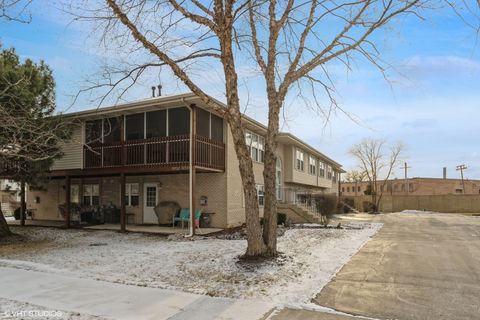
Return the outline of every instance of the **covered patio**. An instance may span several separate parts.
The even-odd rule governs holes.
[[[160,226],[156,225],[136,224],[131,225],[127,223],[125,231],[128,232],[152,234],[166,235],[177,234],[181,235],[189,232],[189,228],[174,227]],[[48,227],[61,228],[65,228],[65,221],[45,220],[35,220],[25,219],[25,226]],[[89,230],[100,230],[119,231],[119,224],[100,224],[98,225],[87,225],[85,226],[79,225],[78,228]],[[201,235],[201,236],[213,234],[221,231],[224,229],[216,228],[198,228],[196,231],[196,235]],[[9,217],[6,222],[11,226],[21,226],[21,221]]]

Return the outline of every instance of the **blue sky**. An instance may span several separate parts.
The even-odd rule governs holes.
[[[391,143],[402,141],[406,146],[405,157],[410,167],[410,176],[442,177],[442,167],[448,167],[448,177],[459,177],[459,173],[455,171],[455,166],[464,163],[469,167],[465,174],[467,178],[480,180],[480,55],[475,32],[449,10],[440,10],[426,14],[424,21],[412,17],[395,23],[391,29],[375,36],[382,50],[382,56],[393,68],[387,71],[389,82],[370,64],[360,61],[350,73],[340,69],[333,72],[335,78],[340,106],[358,121],[353,121],[342,113],[337,111],[325,124],[325,119],[314,112],[308,110],[300,99],[290,99],[285,107],[282,129],[293,133],[344,165],[347,170],[355,168],[357,162],[349,156],[348,151],[351,146],[366,137],[383,138]],[[104,55],[95,49],[94,38],[88,28],[80,23],[70,23],[71,19],[49,2],[37,1],[32,6],[33,20],[28,24],[0,21],[0,38],[4,47],[15,47],[22,58],[43,59],[52,67],[57,84],[57,101],[59,111],[75,111],[94,107],[85,96],[72,105],[72,97],[92,74],[98,73]],[[266,113],[264,92],[255,83],[260,80],[246,78],[250,80],[248,90],[242,90],[241,99],[247,114],[265,123]],[[150,96],[150,85],[159,83],[158,76],[153,75],[144,84],[136,87],[129,93],[128,99],[141,99]],[[161,79],[166,95],[186,91],[166,73]],[[223,88],[218,81],[211,81],[210,88],[213,95],[222,100]],[[403,173],[399,168],[395,173],[400,178]]]

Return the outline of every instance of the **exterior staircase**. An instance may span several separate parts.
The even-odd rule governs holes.
[[[277,209],[278,213],[283,213],[287,215],[287,220],[289,219],[293,223],[316,223],[321,224],[322,222],[321,217],[319,213],[315,212],[314,208],[310,208],[309,206],[303,204],[297,203],[277,203]]]
[[[349,208],[351,212],[355,213],[359,213],[359,211],[347,203],[343,201],[341,201],[341,204],[345,207]]]

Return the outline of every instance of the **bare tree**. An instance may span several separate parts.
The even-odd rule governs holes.
[[[107,88],[107,95],[127,83],[126,88],[121,89],[120,95],[137,81],[147,69],[166,67],[187,87],[200,98],[202,102],[225,118],[229,125],[232,134],[244,191],[248,248],[245,257],[253,257],[265,254],[265,245],[262,238],[256,187],[253,171],[253,163],[245,139],[238,93],[238,77],[235,63],[234,52],[235,35],[234,24],[244,10],[246,2],[240,2],[233,0],[216,0],[209,4],[194,0],[178,2],[174,0],[153,1],[141,0],[106,0],[106,6],[89,11],[76,8],[68,10],[75,14],[77,19],[95,20],[101,36],[101,41],[106,47],[129,55],[129,62],[123,65],[125,68],[107,68],[103,80],[88,87],[87,91],[93,88]],[[208,94],[203,86],[204,80],[195,80],[194,67],[203,63],[214,64],[222,68],[224,76],[227,107],[226,109]],[[140,62],[131,62],[136,53],[140,53]]]
[[[268,101],[268,129],[265,147],[265,167],[264,171],[265,191],[265,202],[264,213],[265,225],[263,235],[269,251],[274,253],[276,245],[276,218],[275,169],[277,144],[276,140],[279,130],[279,114],[288,94],[292,92],[305,101],[306,105],[311,105],[328,120],[334,108],[344,111],[338,106],[335,97],[336,91],[331,68],[335,64],[343,64],[349,71],[352,67],[353,62],[359,58],[364,58],[383,73],[386,63],[383,62],[377,41],[371,37],[374,33],[388,26],[397,18],[408,15],[420,16],[423,10],[438,8],[445,5],[451,6],[457,13],[461,13],[456,4],[464,4],[469,12],[473,11],[468,1],[394,0],[381,1],[376,0],[341,1],[319,0],[300,1],[292,0],[280,1],[276,0],[248,1],[248,14],[245,18],[249,31],[245,35],[249,40],[250,53],[264,76]],[[310,99],[305,93],[310,89]]]
[[[360,57],[364,58],[383,72],[384,68],[380,52],[371,36],[376,31],[384,28],[397,18],[406,15],[420,15],[423,10],[439,6],[439,2],[431,0],[361,0],[352,2],[324,0],[295,1],[259,0],[219,0],[209,1],[187,0],[180,2],[176,0],[165,0],[152,2],[144,0],[106,0],[106,8],[83,9],[77,18],[100,22],[97,31],[102,34],[101,43],[106,47],[116,50],[112,57],[115,65],[105,69],[104,83],[94,83],[88,88],[107,88],[107,95],[118,89],[120,96],[134,84],[149,70],[166,67],[208,106],[224,115],[230,125],[239,162],[245,196],[248,243],[247,256],[260,254],[274,256],[276,252],[276,215],[275,172],[277,144],[276,140],[279,130],[279,114],[287,96],[292,91],[306,100],[307,95],[303,92],[310,90],[310,98],[328,120],[333,108],[338,108],[335,98],[335,87],[330,69],[333,64],[344,64],[349,70],[354,60]],[[264,223],[263,232],[258,222],[258,209],[252,165],[244,139],[238,93],[238,78],[236,59],[242,54],[237,49],[247,48],[265,79],[268,102],[268,129],[266,138],[264,179],[265,189]],[[195,69],[206,65],[210,68],[220,67],[223,71],[227,104],[226,110],[219,106],[207,91],[202,81],[195,78]],[[121,51],[129,57],[120,63],[115,57]],[[326,108],[322,108],[322,101],[326,101]]]
[[[364,171],[360,170],[353,169],[353,170],[348,171],[345,175],[344,181],[347,182],[362,182],[364,181],[366,177],[366,173]]]
[[[377,211],[379,207],[385,186],[393,171],[401,159],[400,158],[405,146],[401,142],[394,145],[387,150],[386,141],[381,139],[365,139],[353,146],[350,151],[350,154],[356,158],[359,163],[360,170],[364,172],[371,187],[371,191],[373,210]]]
[[[4,19],[9,21],[26,22],[31,22],[31,16],[28,10],[29,6],[33,0],[0,0],[0,19]]]

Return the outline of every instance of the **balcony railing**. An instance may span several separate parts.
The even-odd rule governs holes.
[[[84,168],[105,168],[120,167],[159,166],[170,167],[189,166],[190,148],[190,135],[178,135],[165,137],[136,140],[131,140],[123,142],[109,143],[101,143],[93,144],[84,147]],[[195,136],[194,141],[195,155],[194,164],[199,167],[220,170],[224,170],[225,166],[225,147],[224,143],[216,141],[200,136]]]

